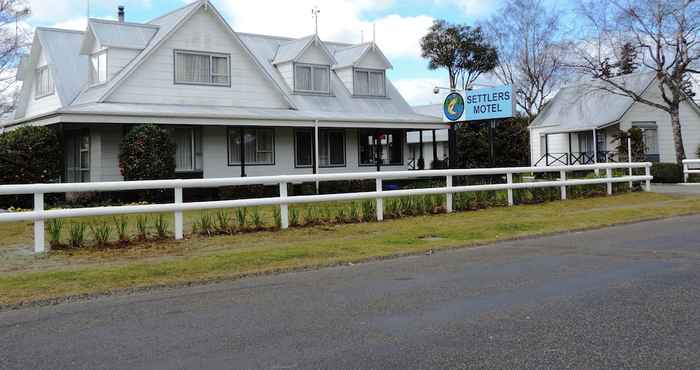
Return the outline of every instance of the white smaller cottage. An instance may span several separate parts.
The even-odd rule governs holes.
[[[675,153],[669,113],[642,103],[634,102],[631,98],[603,89],[605,82],[599,81],[590,81],[562,88],[537,117],[530,126],[531,160],[533,166],[577,165],[618,161],[617,145],[614,141],[614,134],[621,130],[625,131],[637,126],[643,131],[647,160],[654,162],[675,162]],[[700,145],[700,107],[690,99],[682,104],[680,113],[684,145],[688,158],[695,158],[697,149]],[[619,81],[627,88],[652,101],[662,102],[661,94],[656,83],[654,73],[642,72],[619,77]]]

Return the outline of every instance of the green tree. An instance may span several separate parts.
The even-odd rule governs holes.
[[[147,124],[135,128],[129,131],[120,144],[119,163],[122,174],[126,181],[164,179],[170,179],[174,178],[176,165],[175,160],[176,145],[168,131],[153,124]]]
[[[421,39],[422,57],[429,59],[429,69],[433,70],[445,68],[448,72],[450,87],[467,89],[483,74],[491,71],[496,67],[497,59],[497,51],[485,38],[481,28],[458,24],[451,24],[444,20],[436,20],[431,27],[427,35]]]
[[[643,141],[643,131],[635,126],[627,131],[619,131],[613,135],[613,140],[617,145],[617,149],[621,161],[628,161],[628,139],[631,139],[632,153],[632,161],[637,162],[642,162],[646,160],[646,152],[645,145]]]
[[[494,132],[495,163],[496,167],[528,166],[530,162],[528,119],[524,117],[516,117],[498,123]],[[477,168],[490,167],[489,123],[472,123],[461,125],[457,130],[457,163],[460,168]]]
[[[617,72],[617,76],[629,74],[633,73],[637,70],[639,66],[638,59],[638,53],[636,49],[631,42],[625,42],[621,48],[619,58],[615,65]]]
[[[0,135],[0,184],[24,184],[58,182],[63,174],[63,151],[62,140],[59,134],[55,129],[33,126],[25,126]]]

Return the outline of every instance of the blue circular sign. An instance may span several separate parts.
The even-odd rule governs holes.
[[[443,107],[444,114],[447,119],[451,121],[457,121],[463,116],[465,108],[464,100],[461,94],[457,93],[450,93],[446,98]]]

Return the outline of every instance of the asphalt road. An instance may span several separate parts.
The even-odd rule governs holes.
[[[700,368],[700,215],[495,245],[359,265],[257,278],[219,284],[0,313],[0,368],[25,369],[35,368],[68,369],[129,368],[341,369],[346,368],[388,369],[471,368],[645,368]]]

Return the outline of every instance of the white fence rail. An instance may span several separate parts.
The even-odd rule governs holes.
[[[684,182],[687,183],[691,174],[700,174],[700,159],[685,159],[687,160],[683,160]]]
[[[0,222],[34,221],[34,250],[38,253],[45,252],[44,221],[49,219],[134,214],[174,212],[174,239],[184,239],[183,212],[188,211],[259,206],[280,206],[281,228],[289,228],[288,206],[294,204],[375,199],[377,221],[383,221],[383,199],[393,197],[442,194],[446,195],[446,211],[453,212],[453,194],[466,192],[508,190],[508,205],[513,205],[513,189],[560,187],[562,200],[567,198],[567,186],[602,184],[607,184],[607,193],[612,195],[614,183],[635,182],[644,182],[646,191],[650,191],[651,163],[608,163],[604,164],[552,167],[531,167],[411,171],[275,176],[237,178],[116,182],[60,184],[0,185],[0,195],[21,195],[34,194],[34,211],[0,214]],[[174,189],[174,202],[167,204],[138,205],[44,210],[44,194],[58,193],[148,190],[155,189]],[[194,188],[210,188],[243,185],[279,185],[279,197],[183,203],[183,189]],[[293,196],[287,196],[287,185],[295,183],[376,179],[376,190],[372,192]],[[446,187],[397,190],[383,190],[383,180],[431,178],[445,177]],[[453,176],[480,176],[484,175],[506,176],[506,183],[481,185],[453,186]],[[512,179],[515,174],[529,175],[535,173],[559,173],[559,180],[516,183]],[[579,179],[567,179],[567,173],[574,171],[595,171],[606,170],[606,177]],[[613,169],[630,169],[629,176],[613,177]],[[645,175],[632,176],[632,168],[645,168]]]

